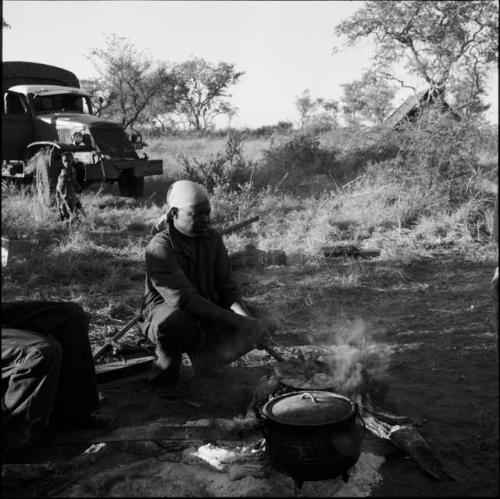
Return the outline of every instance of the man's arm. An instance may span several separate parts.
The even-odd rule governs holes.
[[[171,307],[185,310],[197,317],[221,322],[237,328],[241,321],[241,315],[237,315],[234,311],[221,307],[205,298],[192,286],[185,274],[178,264],[174,253],[170,247],[170,243],[165,236],[159,236],[150,243],[146,250],[146,263],[150,280],[156,290]]]

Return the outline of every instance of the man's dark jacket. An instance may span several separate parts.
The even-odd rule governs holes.
[[[145,294],[143,300],[143,311],[150,311],[154,305],[166,303],[174,309],[181,309],[191,295],[198,293],[210,301],[220,306],[227,308],[236,301],[241,300],[241,295],[237,285],[232,279],[228,254],[220,234],[210,228],[206,236],[192,237],[185,236],[175,229],[172,223],[167,223],[165,229],[155,235],[146,247],[146,267]]]

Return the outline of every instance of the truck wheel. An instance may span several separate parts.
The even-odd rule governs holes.
[[[124,172],[120,174],[118,180],[119,192],[121,196],[132,197],[137,199],[143,197],[144,193],[144,177],[133,177],[129,172]]]
[[[39,151],[29,162],[33,161],[35,166],[35,182],[37,195],[42,204],[49,207],[53,205],[55,201],[55,194],[58,176],[60,172],[60,166],[54,161],[50,152],[46,151]]]

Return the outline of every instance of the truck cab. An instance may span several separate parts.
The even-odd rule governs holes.
[[[140,159],[136,151],[143,147],[141,135],[132,131],[127,134],[120,124],[94,115],[89,94],[79,86],[79,82],[73,73],[53,66],[24,62],[3,62],[2,151],[2,177],[21,178],[25,179],[36,178],[37,169],[43,168],[46,179],[52,187],[60,169],[60,154],[69,151],[73,153],[78,181],[84,186],[99,182],[118,182],[121,196],[142,197],[145,176],[163,174],[162,160],[150,160],[145,156]]]

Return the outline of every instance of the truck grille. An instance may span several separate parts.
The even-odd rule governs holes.
[[[57,130],[58,140],[59,142],[65,144],[71,144],[71,139],[72,133],[71,135],[71,130],[67,129],[59,129]]]
[[[104,153],[116,159],[120,158],[137,159],[137,154],[131,145],[125,132],[119,126],[111,126],[108,124],[96,124],[90,126],[90,131],[99,149]]]

